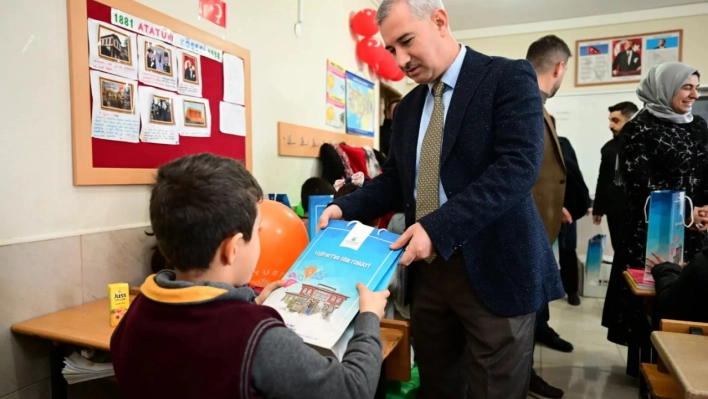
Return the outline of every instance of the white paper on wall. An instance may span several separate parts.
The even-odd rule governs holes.
[[[88,19],[89,59],[89,67],[93,69],[119,76],[128,79],[137,80],[138,76],[137,35],[119,28],[115,26],[91,19]]]
[[[174,47],[159,41],[147,38],[142,36],[138,36],[139,81],[147,85],[170,91],[176,91],[178,86],[176,62],[176,50]]]
[[[91,89],[93,101],[92,108],[92,137],[101,139],[134,143],[139,143],[140,122],[138,86],[137,81],[128,79],[98,71],[92,70],[90,74]]]
[[[210,137],[211,127],[211,115],[209,101],[208,99],[184,96],[179,96],[179,105],[182,109],[183,118],[179,128],[179,132],[181,136],[194,137]]]
[[[140,86],[139,91],[141,100],[140,104],[141,120],[142,124],[140,134],[140,140],[147,143],[175,145],[179,144],[179,122],[183,117],[177,94],[145,86]]]

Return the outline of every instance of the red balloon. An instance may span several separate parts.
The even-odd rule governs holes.
[[[273,281],[281,280],[287,271],[292,266],[308,244],[309,238],[304,224],[294,211],[281,203],[269,200],[264,200],[260,203],[261,219],[261,228],[259,235],[261,247],[260,256],[252,277],[249,283],[251,286],[262,287]]]
[[[371,38],[367,38],[358,42],[356,46],[356,52],[358,59],[367,64],[373,67],[388,53],[386,51],[378,40]]]
[[[370,37],[376,34],[379,30],[379,28],[375,21],[376,11],[372,9],[364,9],[355,14],[352,18],[350,22],[351,26],[353,32],[366,38]]]
[[[376,72],[382,77],[390,80],[394,78],[400,70],[393,55],[388,52],[379,62],[375,69]]]
[[[403,71],[399,68],[396,74],[391,80],[395,81],[399,81],[403,79],[404,79],[405,75]]]

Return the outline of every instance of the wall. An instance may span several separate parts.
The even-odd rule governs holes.
[[[529,32],[510,35],[502,32],[523,31],[525,27],[517,27],[506,29],[494,28],[501,36],[464,39],[462,37],[476,36],[474,31],[456,32],[461,42],[483,53],[514,58],[524,58],[528,47],[533,41],[547,34],[555,34],[564,40],[575,53],[575,41],[597,38],[683,29],[683,61],[703,71],[708,71],[708,54],[705,50],[705,37],[708,30],[708,14],[693,16],[623,23],[614,25],[594,26],[574,29],[552,30],[552,26],[574,26],[571,21],[556,22],[552,21],[527,26]],[[570,93],[627,90],[636,87],[636,83],[583,87],[575,87],[575,56],[573,58],[558,94]],[[600,230],[591,223],[590,218],[586,217],[578,221],[578,252],[583,262],[587,247],[587,240]],[[598,25],[605,17],[599,17],[578,19],[579,24],[595,21],[594,25]],[[625,21],[641,19],[636,13],[628,13]],[[614,251],[608,239],[605,255],[611,255]],[[691,7],[690,10],[698,10],[702,12],[706,9],[705,4]],[[606,233],[609,231],[603,219],[602,231]],[[646,12],[653,15],[662,11],[651,10]],[[620,16],[614,16],[610,19],[623,20]],[[488,33],[481,30],[475,33],[482,35]],[[671,15],[672,11],[668,10],[666,14]]]
[[[580,40],[681,29],[683,29],[683,61],[703,71],[708,71],[708,54],[705,50],[705,38],[708,31],[708,14],[695,16],[628,23],[616,25],[596,26],[577,29],[551,30],[552,22],[543,23],[550,29],[529,33],[472,39],[460,39],[460,41],[480,52],[492,55],[498,55],[513,58],[524,58],[529,45],[538,38],[548,34],[555,34],[564,40],[571,48],[575,54],[575,40]],[[573,58],[558,94],[576,92],[626,90],[636,87],[636,83],[583,87],[575,87],[575,57]]]
[[[0,168],[2,176],[0,219],[0,245],[142,226],[148,222],[147,207],[148,191],[147,187],[73,187],[72,180],[67,31],[65,0],[47,0],[39,13],[29,0],[4,3],[0,19],[0,52],[9,56],[0,66],[0,92],[13,94],[0,99],[4,115],[13,115],[0,128]],[[145,4],[250,49],[252,62],[252,113],[254,173],[266,191],[286,192],[296,200],[302,182],[315,173],[316,162],[312,159],[277,157],[276,122],[283,121],[326,129],[324,104],[325,64],[328,58],[369,79],[368,72],[360,70],[355,59],[355,45],[348,28],[348,13],[373,6],[370,0],[308,0],[304,2],[304,28],[302,37],[296,38],[292,29],[298,15],[297,0],[230,1],[227,31],[204,20],[198,20],[198,0],[141,0]],[[402,93],[411,87],[402,82],[392,84]]]
[[[16,336],[9,331],[13,323],[105,297],[107,283],[123,281],[138,285],[149,272],[147,258],[152,241],[144,235],[149,194],[148,187],[73,187],[72,178],[66,0],[44,0],[40,8],[29,0],[4,1],[0,18],[0,52],[6,56],[0,66],[0,107],[6,117],[0,129],[0,264],[3,274],[0,280],[0,399],[48,398],[48,345],[40,340]],[[317,163],[314,159],[282,158],[277,156],[276,133],[277,121],[284,121],[326,129],[324,99],[326,59],[331,59],[367,78],[370,74],[360,70],[355,60],[355,45],[348,28],[348,13],[373,6],[370,0],[305,0],[303,37],[297,39],[292,30],[297,18],[297,0],[229,1],[228,31],[197,17],[198,0],[141,0],[147,5],[250,49],[252,61],[252,96],[254,173],[266,191],[288,192],[296,203],[301,183],[313,174]],[[392,85],[402,92],[412,87],[400,82]],[[86,394],[86,397],[106,397],[99,394]]]

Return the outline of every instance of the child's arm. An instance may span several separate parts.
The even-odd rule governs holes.
[[[259,343],[253,360],[252,377],[254,388],[265,397],[302,399],[359,399],[368,399],[374,397],[383,360],[379,318],[374,312],[363,312],[357,317],[354,334],[348,344],[346,352],[341,363],[333,358],[323,356],[305,344],[299,336],[285,327],[272,328],[265,333]]]

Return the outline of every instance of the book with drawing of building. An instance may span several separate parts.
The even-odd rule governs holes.
[[[327,228],[318,233],[286,274],[285,278],[287,284],[270,295],[264,304],[272,307],[280,313],[286,325],[299,335],[310,345],[331,351],[358,312],[359,308],[359,297],[356,285],[359,281],[373,290],[388,285],[402,252],[401,250],[393,251],[388,247],[400,236],[384,230],[375,229],[357,222],[331,221]]]

